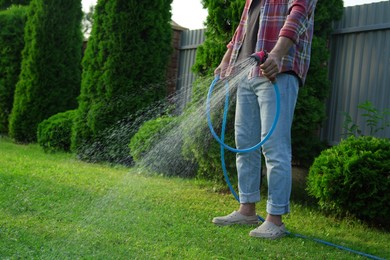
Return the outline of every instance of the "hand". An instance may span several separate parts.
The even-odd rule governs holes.
[[[222,61],[220,65],[215,69],[214,74],[215,75],[219,75],[221,80],[222,79],[225,77],[226,71],[228,67],[229,63],[224,61]]]
[[[227,69],[228,69],[230,58],[232,51],[231,47],[230,49],[228,49],[224,55],[224,56],[219,66],[215,69],[214,74],[220,76],[220,79],[223,79],[225,77]]]
[[[276,79],[277,74],[281,73],[280,72],[282,60],[282,56],[274,52],[270,52],[267,59],[260,67],[261,70],[263,75],[268,78],[271,82],[274,82]]]
[[[289,49],[293,46],[294,42],[290,39],[283,36],[280,36],[275,46],[269,54],[267,59],[260,67],[264,76],[268,78],[270,81],[274,82],[278,73],[280,73],[281,68],[282,58],[288,53]]]

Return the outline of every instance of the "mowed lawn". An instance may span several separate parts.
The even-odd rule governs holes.
[[[71,154],[46,154],[36,145],[17,145],[5,138],[0,138],[0,259],[365,259],[365,257],[344,251],[307,239],[298,238],[293,235],[274,241],[252,238],[248,236],[251,227],[240,226],[218,227],[211,223],[211,219],[215,216],[229,213],[237,207],[237,203],[231,195],[214,192],[211,185],[194,180],[154,176],[135,168],[116,167],[80,162]],[[289,231],[313,238],[317,238],[386,259],[390,259],[390,233],[372,228],[352,219],[340,220],[322,214],[314,208],[294,200],[294,195],[292,201],[292,212],[284,220]],[[264,216],[265,198],[258,206],[260,214]]]

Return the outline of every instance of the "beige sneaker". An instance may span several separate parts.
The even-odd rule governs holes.
[[[228,225],[238,224],[247,225],[257,225],[258,223],[258,218],[256,215],[252,216],[246,216],[241,214],[237,211],[235,211],[230,214],[226,216],[218,217],[213,218],[212,223],[223,226]]]
[[[286,235],[286,229],[284,225],[278,226],[271,222],[267,221],[264,222],[264,223],[255,229],[251,231],[250,231],[249,235],[253,237],[256,237],[270,239],[275,239],[280,238]]]

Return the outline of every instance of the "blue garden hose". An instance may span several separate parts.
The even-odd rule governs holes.
[[[212,82],[209,89],[206,102],[206,114],[209,128],[213,137],[217,140],[220,145],[221,163],[224,177],[229,189],[237,201],[239,202],[239,197],[235,191],[229,179],[225,161],[225,149],[229,150],[236,153],[245,153],[253,151],[260,148],[269,138],[272,134],[277,124],[280,114],[280,94],[278,86],[276,82],[273,83],[276,99],[276,109],[275,118],[273,123],[269,131],[265,137],[257,144],[252,147],[241,149],[234,148],[224,143],[225,136],[229,102],[229,85],[227,81],[225,83],[226,92],[225,96],[225,100],[223,116],[221,134],[221,138],[217,135],[212,125],[210,113],[210,102],[213,90],[216,84],[220,79],[219,75],[217,75]],[[385,260],[385,259],[372,255],[328,242],[324,240],[313,238],[308,237],[300,234],[295,234],[287,231],[287,235],[293,235],[296,237],[310,240],[329,246],[352,253],[366,257],[370,259],[381,260]],[[262,217],[258,215],[258,219],[262,222],[266,221]]]
[[[217,75],[210,86],[209,91],[207,96],[206,109],[207,118],[209,127],[212,134],[214,138],[218,141],[220,145],[229,150],[236,153],[245,153],[253,151],[258,149],[267,141],[274,131],[276,127],[280,114],[280,94],[279,89],[276,82],[273,84],[276,96],[276,109],[275,118],[273,123],[269,131],[265,137],[260,142],[253,146],[245,149],[240,149],[234,148],[224,143],[224,140],[221,139],[224,134],[224,130],[226,126],[226,120],[228,111],[229,101],[229,85],[227,81],[225,85],[226,90],[225,101],[223,121],[222,125],[221,138],[217,135],[212,125],[210,113],[210,102],[212,93],[214,89],[215,85],[220,78],[219,75]]]

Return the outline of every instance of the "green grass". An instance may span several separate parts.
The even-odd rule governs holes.
[[[232,195],[213,192],[208,185],[200,185],[197,181],[146,175],[135,169],[83,163],[70,154],[46,154],[36,145],[25,146],[13,144],[8,140],[0,137],[0,259],[213,259],[365,259],[356,255],[308,240],[291,236],[275,241],[257,239],[247,236],[252,227],[235,226],[231,227],[217,227],[210,223],[212,217],[230,212],[238,206]],[[286,227],[292,232],[324,240],[384,258],[390,258],[389,233],[373,229],[353,220],[338,220],[324,216],[312,208],[292,202],[292,213],[285,218]],[[258,206],[264,216],[265,199]]]

